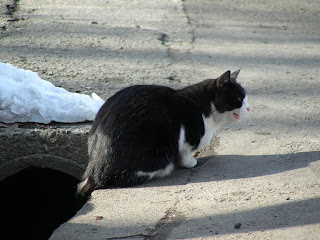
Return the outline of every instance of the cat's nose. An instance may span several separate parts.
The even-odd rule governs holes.
[[[249,106],[246,108],[248,112],[249,110],[250,112],[250,107]]]

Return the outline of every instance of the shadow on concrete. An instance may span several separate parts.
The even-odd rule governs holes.
[[[205,237],[230,234],[242,233],[246,233],[276,229],[293,227],[320,223],[320,198],[311,198],[306,200],[296,201],[289,200],[285,203],[249,210],[216,215],[213,213],[208,212],[206,217],[189,219],[180,223],[180,225],[176,226],[174,238],[182,239],[196,237]],[[108,239],[129,239],[142,235],[141,230],[141,225],[149,223],[137,223],[137,225],[114,227],[110,228],[103,226],[84,224],[67,223],[67,229],[72,229],[85,238],[86,234],[88,238],[94,238],[96,233],[101,237]],[[68,237],[68,234],[72,235],[72,232],[59,231],[64,233],[63,237]],[[235,225],[241,223],[240,229],[236,229]],[[158,239],[156,235],[149,239]],[[170,232],[165,234],[170,236]],[[144,235],[145,239],[149,236]]]
[[[212,67],[213,61],[215,65],[229,63],[229,66],[238,66],[242,66],[250,64],[256,68],[261,66],[265,67],[269,65],[280,65],[287,66],[291,68],[299,65],[300,67],[304,66],[309,67],[314,66],[318,66],[320,60],[319,60],[312,56],[308,57],[301,57],[297,58],[293,56],[272,56],[265,55],[235,56],[231,56],[228,54],[214,53],[210,54],[204,53],[181,53],[175,52],[174,57],[179,60],[180,63],[190,65],[190,59],[192,59],[202,66]],[[40,50],[36,47],[27,46],[19,47],[13,47],[7,46],[6,51],[12,54],[16,53],[27,57],[32,54],[41,51],[43,54],[56,56],[60,54],[62,58],[65,57],[65,52],[70,52],[69,56],[78,55],[85,59],[95,58],[102,62],[105,62],[106,57],[111,61],[119,61],[120,58],[123,62],[136,64],[138,61],[148,63],[156,56],[163,56],[163,51],[155,49],[147,50],[132,49],[121,52],[118,50],[108,49],[72,48],[74,49],[64,48],[44,48]],[[212,76],[213,78],[218,77],[219,73],[217,73],[217,76]]]
[[[293,201],[289,200],[285,203],[244,211],[215,215],[209,212],[207,217],[187,220],[184,224],[185,225],[181,230],[179,236],[181,238],[185,238],[207,236],[219,234],[229,234],[243,232],[263,231],[272,229],[292,227],[313,224],[320,223],[320,198],[313,198],[299,201]],[[241,223],[241,228],[236,230],[234,226],[239,223]],[[201,226],[204,224],[211,227],[202,229]],[[186,233],[183,229],[189,229]]]
[[[301,168],[307,167],[312,163],[320,160],[320,151],[314,151],[310,152],[306,152],[274,155],[257,155],[249,156],[231,155],[211,156],[198,159],[198,165],[192,169],[176,169],[169,177],[161,179],[156,179],[144,185],[138,186],[136,187],[148,187],[161,186],[180,185],[184,185],[189,183],[210,182],[232,179],[236,179],[249,178],[275,174]]]

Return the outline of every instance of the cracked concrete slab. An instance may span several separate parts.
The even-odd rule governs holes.
[[[121,88],[133,84],[146,83],[159,84],[176,87],[219,76],[224,70],[242,68],[239,81],[246,86],[252,110],[245,121],[234,125],[228,124],[218,131],[217,136],[198,156],[199,164],[193,169],[178,169],[170,176],[164,179],[157,179],[139,187],[93,191],[92,197],[76,215],[53,233],[51,239],[277,239],[317,239],[320,233],[319,208],[320,138],[319,81],[320,47],[318,32],[320,7],[317,1],[240,1],[177,0],[165,1],[91,1],[89,5],[86,1],[46,1],[20,0],[16,17],[24,20],[8,24],[7,30],[1,30],[0,60],[39,73],[41,77],[72,91],[87,93],[96,92],[106,99]]]
[[[20,1],[19,10],[15,15],[17,18],[24,19],[14,24],[13,31],[4,31],[1,46],[1,61],[9,62],[18,67],[38,72],[41,78],[51,81],[57,86],[61,86],[71,91],[91,92],[94,90],[105,99],[121,88],[135,83],[164,84],[173,84],[169,77],[174,76],[177,81],[183,78],[178,76],[179,71],[170,67],[173,63],[173,56],[175,51],[181,51],[182,46],[187,49],[192,37],[181,5],[179,1],[153,1],[152,3],[140,1],[95,1],[89,4],[85,1],[74,2],[70,1],[27,1]],[[165,44],[160,39],[164,33],[167,37]]]
[[[176,86],[187,80],[183,76],[187,75],[188,69],[178,69],[178,64],[174,66],[176,52],[187,52],[192,38],[187,20],[183,12],[183,8],[179,1],[155,1],[151,3],[142,1],[95,1],[89,4],[85,1],[54,1],[50,2],[25,0],[17,1],[9,0],[0,4],[3,10],[0,16],[1,62],[7,62],[17,67],[37,72],[41,78],[49,81],[72,92],[87,94],[96,93],[105,99],[122,88],[134,84],[158,84]],[[58,170],[64,170],[68,173],[79,178],[88,160],[86,150],[86,138],[90,125],[77,124],[65,125],[53,124],[52,126],[23,124],[20,128],[9,128],[1,129],[0,138],[4,143],[1,147],[0,171],[2,179],[28,166],[43,166],[53,167]],[[50,159],[56,157],[55,165],[39,156],[51,155]],[[69,160],[73,163],[77,173],[64,166]],[[7,15],[7,6],[14,6],[14,10]]]

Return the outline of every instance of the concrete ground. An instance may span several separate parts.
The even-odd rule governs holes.
[[[320,81],[319,77],[320,55],[320,4],[317,0],[303,1],[263,1],[155,0],[151,1],[99,0],[86,1],[38,0],[20,0],[17,10],[13,15],[0,15],[0,61],[37,72],[41,77],[69,90],[85,93],[95,92],[105,99],[121,88],[134,84],[160,84],[175,87],[184,86],[208,78],[215,78],[228,69],[234,70],[241,68],[240,81],[247,89],[252,110],[246,119],[237,124],[226,124],[208,146],[198,154],[199,164],[193,169],[178,169],[169,177],[155,180],[139,187],[93,191],[92,197],[74,217],[55,231],[50,239],[265,239],[320,239]]]

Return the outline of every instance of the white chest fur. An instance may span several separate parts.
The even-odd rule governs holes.
[[[201,139],[199,145],[196,150],[196,151],[201,149],[207,145],[208,144],[209,144],[214,134],[214,133],[218,126],[215,124],[213,119],[212,116],[210,116],[206,118],[203,116],[202,116],[204,124],[205,132],[205,133]]]
[[[181,126],[179,138],[179,145],[180,161],[180,165],[183,167],[190,168],[194,167],[197,163],[197,160],[191,156],[192,153],[201,149],[208,144],[209,144],[218,125],[214,121],[212,117],[212,116],[207,117],[202,116],[204,124],[205,132],[201,139],[200,140],[199,144],[195,149],[186,141],[185,132],[184,126]]]
[[[194,152],[199,150],[206,146],[208,144],[209,144],[213,136],[215,131],[218,127],[219,124],[215,123],[212,117],[213,116],[206,117],[202,116],[204,124],[204,130],[205,130],[204,134],[200,140],[199,144],[196,149],[191,150],[192,148],[192,146],[184,139],[186,139],[185,134],[185,130],[184,126],[181,126],[179,138],[179,152],[183,152],[186,151],[190,153],[190,152]]]

